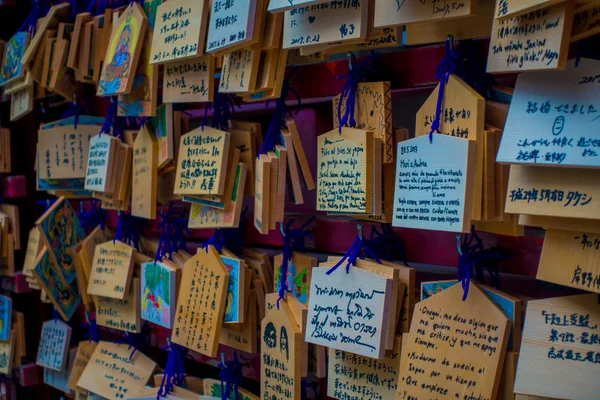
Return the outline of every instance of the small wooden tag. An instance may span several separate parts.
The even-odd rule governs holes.
[[[133,272],[133,248],[119,241],[113,240],[100,244],[95,247],[94,255],[87,293],[94,295],[103,296],[123,300],[127,296]]]
[[[219,255],[213,246],[209,245],[206,249],[201,249],[189,260],[185,264],[182,279],[182,285],[179,292],[176,315],[171,340],[175,343],[202,354],[212,357],[217,355],[220,332],[225,312],[225,308],[229,278],[228,272],[221,260]]]
[[[85,189],[100,192],[111,192],[114,187],[114,183],[111,178],[112,169],[116,156],[116,152],[118,139],[105,133],[90,138],[87,168],[86,172]]]
[[[163,102],[168,103],[203,102],[213,101],[214,91],[214,57],[206,55],[200,57],[179,62],[167,63],[164,68],[163,89]]]
[[[258,0],[238,0],[230,7],[221,7],[220,3],[214,1],[211,5],[211,9],[206,44],[206,53],[222,52],[224,50],[239,46],[256,41],[254,37],[254,23],[256,18],[264,11],[259,7],[257,7]]]
[[[148,219],[156,219],[156,202],[158,171],[158,147],[156,139],[150,131],[150,127],[147,122],[141,128],[135,140],[133,148],[132,197],[131,214],[138,217]]]
[[[69,389],[75,392],[80,391],[80,389],[77,384],[84,370],[88,364],[97,346],[97,342],[87,341],[89,340],[84,340],[79,342],[72,369],[69,375],[67,386],[69,387]]]
[[[270,173],[271,163],[268,156],[266,154],[262,154],[256,159],[255,174],[255,183],[254,181],[255,193],[254,220],[254,225],[261,234],[268,234],[269,230],[270,202],[271,172]]]
[[[98,325],[127,332],[136,333],[141,332],[140,305],[141,294],[140,293],[140,278],[134,278],[131,283],[128,293],[122,300],[103,296],[97,296],[96,316]]]
[[[59,320],[53,319],[43,323],[38,349],[36,364],[42,367],[51,369],[57,371],[62,371],[65,366],[68,351],[70,343],[71,332],[72,330],[70,326]]]
[[[164,327],[168,329],[172,329],[176,309],[177,293],[177,270],[167,263],[158,262],[146,262],[141,265],[141,277],[142,287],[141,294],[142,298],[141,315],[142,319]]]
[[[1,60],[0,77],[0,88],[11,82],[24,77],[25,72],[25,68],[22,64],[22,60],[29,43],[29,33],[22,31],[14,34],[6,44],[4,48],[3,56]]]

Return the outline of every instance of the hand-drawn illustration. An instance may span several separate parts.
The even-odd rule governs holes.
[[[263,337],[263,341],[267,347],[272,349],[277,347],[277,334],[276,329],[273,323],[271,322],[270,322],[266,325]]]
[[[296,298],[304,304],[306,304],[308,300],[309,283],[309,265],[297,271],[294,263],[290,260],[287,273],[287,287]],[[280,284],[281,266],[277,266],[276,269],[275,279],[276,279],[275,285],[279,290]]]
[[[161,262],[148,262],[142,264],[141,283],[141,318],[164,327],[170,328],[172,324],[172,308],[175,298],[174,288],[175,284],[175,271],[170,269]]]
[[[22,76],[23,72],[21,61],[23,54],[25,51],[28,41],[28,34],[25,32],[18,32],[7,42],[5,49],[0,72],[0,86],[18,77]]]
[[[0,341],[6,341],[10,339],[11,329],[12,307],[12,298],[5,296],[0,296]]]
[[[239,260],[234,259],[227,257],[220,257],[229,272],[229,284],[227,297],[226,301],[224,322],[229,323],[235,323],[240,321],[240,312],[239,308],[240,298],[240,284],[243,284],[240,279],[241,275],[241,264]]]
[[[108,57],[111,61],[106,67],[104,76],[105,80],[100,80],[99,85],[104,93],[115,93],[122,87],[125,74],[129,69],[130,64],[132,61],[132,54],[130,50],[132,40],[137,40],[132,37],[132,32],[131,25],[124,20],[121,29],[117,43],[112,43],[110,48],[115,50]]]
[[[280,351],[282,355],[285,354],[286,356],[286,361],[289,361],[289,354],[288,335],[285,326],[282,326],[280,332]]]

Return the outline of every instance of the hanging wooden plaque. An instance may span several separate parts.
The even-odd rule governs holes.
[[[88,364],[97,346],[97,342],[87,341],[89,340],[84,340],[78,343],[77,350],[71,371],[69,375],[67,386],[69,387],[69,389],[75,392],[80,391],[77,384],[84,370]]]
[[[279,309],[275,308],[267,312],[261,323],[260,343],[261,347],[261,398],[276,399],[295,399],[300,398],[301,387],[302,339],[302,333],[287,303],[283,300],[279,305]]]
[[[130,359],[131,350],[127,344],[117,344],[109,342],[100,341],[97,346],[89,362],[78,381],[77,386],[110,400],[121,400],[125,398],[134,396],[143,391],[157,364],[138,350]]]
[[[366,397],[384,400],[395,400],[398,383],[398,375],[400,363],[400,357],[402,342],[402,335],[395,337],[393,350],[382,360],[374,364],[372,360],[366,357],[335,349],[329,348],[329,357],[327,389],[327,396],[337,399],[353,397],[360,393],[362,398]]]
[[[501,73],[531,71],[551,69],[564,69],[566,65],[569,42],[573,18],[573,1],[569,0],[546,8],[538,9],[522,16],[503,19],[494,19],[491,36],[487,65],[487,73]],[[501,4],[506,0],[497,0],[497,8]]]
[[[14,122],[20,119],[29,113],[33,111],[34,89],[34,85],[31,85],[14,93],[11,96],[10,121]]]
[[[224,93],[242,93],[251,92],[256,89],[256,82],[259,68],[260,56],[260,49],[246,48],[248,49],[241,49],[225,53],[223,57],[223,62],[221,74],[221,78],[219,84],[219,92]]]
[[[131,214],[137,217],[148,219],[156,219],[156,202],[158,171],[158,145],[155,137],[150,131],[150,127],[147,122],[141,128],[135,140],[133,148],[133,158],[131,208]]]
[[[572,58],[568,63],[565,71],[543,71],[519,74],[512,99],[498,154],[497,161],[501,163],[540,165],[551,165],[555,167],[600,167],[600,153],[596,149],[597,138],[594,131],[600,111],[597,106],[600,102],[600,95],[596,89],[597,72],[600,67],[600,61],[584,58],[578,61]],[[548,82],[553,82],[550,89]]]
[[[515,393],[553,398],[590,400],[597,399],[600,388],[600,382],[597,378],[600,373],[600,358],[598,338],[600,334],[600,307],[597,294],[590,294],[530,301],[528,303],[523,335],[522,346],[520,352],[514,389]]]
[[[600,234],[563,230],[547,229],[539,265],[538,267],[536,279],[550,282],[583,290],[600,293]]]
[[[496,12],[493,18],[502,19],[510,17],[515,17],[533,11],[556,4],[561,2],[563,0],[501,0],[497,3]]]
[[[600,33],[600,1],[585,1],[580,4],[576,2],[574,14],[573,25],[571,36],[571,42],[575,42]]]
[[[29,277],[33,277],[33,270],[35,267],[35,261],[42,247],[40,236],[40,232],[35,226],[30,232],[23,265],[23,274]]]
[[[29,43],[29,33],[25,32],[16,32],[6,44],[4,48],[3,58],[1,59],[0,78],[0,87],[4,86],[9,83],[24,77],[25,73],[25,68],[21,63],[23,55]]]
[[[65,393],[70,396],[71,392],[67,385],[70,372],[73,366],[73,362],[75,357],[76,350],[77,349],[73,348],[68,351],[67,358],[67,362],[65,368],[60,372],[45,368],[43,372],[43,382],[47,385]]]
[[[224,7],[218,2],[212,2],[207,36],[206,45],[206,53],[220,52],[226,49],[246,43],[254,41],[254,34],[260,35],[260,32],[254,32],[254,23],[257,11],[262,12],[257,6],[258,0],[237,0],[228,7]]]
[[[136,2],[132,2],[120,15],[118,20],[112,25],[112,29],[105,56],[102,71],[98,84],[97,96],[109,96],[130,93],[132,90],[135,74],[143,45],[143,40],[145,36],[148,20],[141,6]]]
[[[213,246],[209,245],[206,249],[201,249],[189,260],[185,264],[178,299],[175,320],[171,338],[172,342],[202,354],[212,357],[217,355],[220,332],[223,321],[229,279],[229,275],[218,253]]]
[[[116,156],[116,150],[118,139],[105,133],[90,138],[90,144],[89,148],[87,168],[86,172],[85,189],[100,192],[112,192],[114,184],[110,178],[112,171],[111,167]]]
[[[141,264],[141,315],[142,319],[164,327],[168,329],[172,329],[176,309],[177,293],[177,270],[169,263],[157,261],[158,262],[149,262]]]
[[[93,262],[87,292],[89,294],[108,297],[116,299],[124,300],[127,295],[129,290],[133,272],[133,248],[120,241],[111,240],[107,242],[100,244],[95,247]]]
[[[290,49],[310,45],[344,42],[355,40],[363,40],[367,37],[369,4],[357,2],[347,2],[341,3],[327,2],[318,5],[302,7],[285,12],[282,49]]]
[[[337,129],[321,135],[318,138],[317,203],[317,210],[322,211],[354,213],[370,213],[372,209],[372,173],[371,169],[372,163],[373,134],[368,131],[343,127],[341,133]]]
[[[257,312],[257,296],[255,290],[251,290],[247,300],[244,322],[243,324],[223,324],[220,334],[219,343],[236,349],[250,353],[256,353],[257,349],[257,323],[258,319]]]
[[[473,1],[467,0],[448,2],[435,2],[398,0],[394,2],[390,1],[380,1],[375,1],[374,18],[374,26],[379,27],[408,24],[418,22],[434,20],[458,18],[471,15],[474,8]]]
[[[344,267],[340,267],[331,274],[327,275],[328,268],[314,268],[312,274],[305,341],[373,358],[384,358],[387,326],[391,322],[386,319],[390,305],[392,289],[392,280],[363,270],[359,268],[352,268],[347,274]],[[332,325],[326,322],[338,318],[341,323]],[[370,313],[364,314],[355,310],[365,310],[369,308]],[[363,288],[369,288],[368,293],[361,295],[356,293],[363,293]]]
[[[213,100],[214,90],[214,57],[206,55],[199,57],[179,62],[169,63],[165,64],[164,70],[163,87],[163,102],[170,103],[201,102],[208,102]]]
[[[509,320],[482,292],[477,286],[471,285],[467,298],[464,302],[462,284],[454,286],[416,305],[410,333],[404,337],[396,399],[429,397],[434,396],[438,399],[472,398],[493,399],[499,384],[509,331]]]
[[[600,193],[600,189],[597,184],[597,172],[592,169],[554,168],[550,172],[549,168],[512,165],[510,171],[505,212],[512,214],[523,214],[569,218],[600,219]]]
[[[22,58],[21,63],[24,65],[28,64],[32,61],[45,34],[48,29],[53,29],[57,25],[59,21],[65,19],[68,15],[71,8],[69,3],[62,3],[50,7],[50,8],[46,16],[38,20],[38,25],[36,31],[36,33],[32,39],[30,44],[27,46]]]
[[[432,144],[426,135],[399,143],[397,151],[396,182],[394,198],[394,207],[393,226],[400,227],[458,232],[468,232],[471,224],[471,206],[474,177],[473,173],[475,152],[475,142],[445,135],[434,135]]]
[[[171,0],[158,6],[156,13],[158,21],[152,42],[150,64],[157,64],[196,57],[203,55],[209,8],[209,3],[205,0]]]
[[[224,194],[229,149],[230,133],[207,127],[195,129],[181,138],[177,168],[177,173],[174,190],[174,194],[216,194],[220,195]]]
[[[310,6],[315,5],[321,3],[327,2],[330,0],[269,0],[268,11],[271,13],[279,13],[285,11],[303,6]]]
[[[122,299],[118,299],[102,296],[97,296],[96,303],[96,313],[97,325],[119,330],[126,332],[135,333],[141,332],[140,303],[141,296],[140,293],[140,278],[133,279],[127,295]]]
[[[255,180],[254,184],[255,190],[254,215],[254,227],[262,234],[267,234],[269,231],[270,199],[271,175],[271,163],[268,156],[266,154],[262,154],[256,159],[255,174]]]
[[[46,321],[42,325],[42,329],[38,349],[36,364],[43,367],[57,371],[62,371],[66,363],[72,329],[68,324],[58,320],[55,319]]]
[[[9,341],[0,342],[0,359],[5,360],[0,367],[0,373],[7,375],[9,375],[12,373],[13,359],[13,355],[15,354],[16,346],[16,334],[14,331],[11,333],[11,337]]]

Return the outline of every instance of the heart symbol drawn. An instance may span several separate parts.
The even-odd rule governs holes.
[[[311,24],[314,23],[315,19],[315,16],[309,16],[309,21]]]

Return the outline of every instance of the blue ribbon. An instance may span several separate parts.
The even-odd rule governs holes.
[[[149,336],[150,332],[150,328],[148,324],[144,323],[141,328],[140,333],[135,333],[123,332],[123,336],[118,340],[117,340],[116,344],[128,344],[128,349],[132,349],[130,354],[129,359],[133,359],[133,357],[138,350],[141,351],[147,347],[148,347]]]
[[[95,319],[91,319],[90,320],[89,315],[87,311],[85,314],[86,319],[86,323],[82,324],[81,323],[81,327],[84,327],[88,329],[88,332],[84,335],[84,339],[88,339],[91,342],[99,342],[100,340],[100,336],[98,331],[98,327]]]
[[[99,225],[103,231],[105,228],[105,221],[109,219],[105,211],[101,207],[101,202],[97,199],[90,199],[91,206],[89,210],[85,210],[84,205],[84,201],[79,202],[79,211],[78,216],[85,231],[89,233],[90,231],[94,229]]]
[[[209,245],[212,245],[216,249],[219,254],[221,253],[224,246],[224,242],[225,230],[217,228],[211,237],[203,243],[201,247],[208,252]]]
[[[99,134],[105,133],[109,133],[109,135],[111,131],[111,127],[113,127],[116,125],[116,121],[118,104],[117,96],[113,96],[107,109],[107,114],[103,124],[101,127]],[[117,136],[114,133],[113,131],[113,136]]]
[[[231,117],[235,112],[236,101],[232,96],[215,91],[213,101],[205,104],[204,114],[201,125],[202,129],[207,126],[217,129],[224,130],[228,129],[228,124]],[[209,108],[212,108],[213,112],[210,122],[208,122],[208,112]]]
[[[446,53],[445,55],[437,67],[435,76],[440,82],[437,101],[435,119],[432,121],[429,136],[430,144],[433,140],[433,133],[440,133],[439,128],[445,87],[451,74],[452,74],[456,71],[458,64],[458,56],[452,48],[452,42],[450,39],[446,41]]]
[[[368,257],[374,260],[378,263],[381,264],[379,257],[375,253],[372,243],[363,238],[360,225],[358,225],[359,234],[356,237],[353,243],[338,263],[328,270],[326,274],[329,275],[345,262],[346,262],[346,273],[349,273],[350,265],[355,265],[358,258],[364,258]]]
[[[374,226],[371,233],[370,241],[376,249],[376,253],[379,257],[381,259],[388,261],[392,261],[396,259],[401,259],[405,266],[409,267],[406,256],[403,244],[397,237],[393,235],[390,224],[381,224],[382,232],[380,233]]]
[[[235,399],[237,400],[239,394],[238,390],[243,381],[243,374],[242,376],[243,365],[240,363],[236,352],[234,352],[233,360],[228,363],[225,360],[223,354],[221,354],[222,358],[222,362],[217,366],[221,369],[219,375],[221,382],[221,399],[225,400],[229,399],[231,394],[235,392]]]
[[[16,32],[28,31],[32,37],[35,35],[36,30],[37,20],[42,17],[48,12],[49,8],[47,1],[37,0],[39,1],[29,0],[33,6],[32,10],[30,12],[20,28]]]
[[[294,221],[292,218],[287,224],[283,230],[283,224],[280,225],[280,229],[282,234],[284,243],[283,250],[282,263],[280,271],[277,307],[279,310],[280,301],[285,299],[285,293],[290,291],[287,282],[288,276],[287,278],[289,264],[292,260],[293,256],[293,251],[304,251],[304,241],[305,239],[313,236],[304,230],[308,225],[314,221],[315,217],[313,216],[299,228],[295,229],[290,229]]]
[[[74,127],[76,130],[79,122],[80,115],[85,112],[89,112],[89,105],[85,102],[82,101],[80,102],[77,101],[76,95],[74,95],[74,101],[70,104],[68,108],[65,112],[61,114],[61,118],[65,118],[74,117]]]
[[[184,233],[189,231],[185,226],[187,220],[184,208],[173,208],[173,202],[171,201],[166,212],[167,213],[159,212],[160,222],[157,227],[157,230],[160,231],[159,242],[155,257],[155,261],[158,261],[166,257],[170,260],[172,259],[172,253],[180,249],[186,249]]]
[[[119,212],[118,219],[114,241],[118,240],[131,246],[137,250],[140,251],[139,242],[139,237],[143,232],[145,225],[145,220],[132,215]]]
[[[43,213],[44,213],[53,205],[56,200],[57,199],[48,199],[44,200],[38,200],[35,202],[39,205],[43,205],[44,206],[44,210]]]
[[[350,54],[350,62],[349,67],[350,71],[346,74],[338,77],[338,79],[346,79],[340,97],[338,105],[337,115],[339,127],[338,127],[340,134],[343,127],[356,127],[356,121],[354,116],[355,110],[356,96],[358,84],[366,80],[369,74],[376,74],[372,66],[373,60],[378,56],[374,53],[357,64],[355,54]],[[342,116],[342,103],[345,103],[345,111]]]
[[[290,87],[290,77],[299,69],[296,66],[283,81],[280,97],[275,100],[276,104],[275,111],[270,121],[265,139],[257,155],[258,158],[262,154],[266,154],[274,149],[275,145],[280,144],[281,127],[285,126],[285,119],[287,115],[293,116],[286,103],[286,99],[290,93],[296,97],[298,109],[296,111],[296,115],[299,111],[299,107],[301,107],[301,100],[298,92]],[[269,101],[265,103],[268,107]]]
[[[173,343],[168,339],[168,345],[160,349],[168,352],[167,364],[161,382],[161,384],[157,393],[157,400],[168,395],[172,391],[174,386],[183,386],[185,375],[185,360],[190,357],[187,349],[174,343]]]

